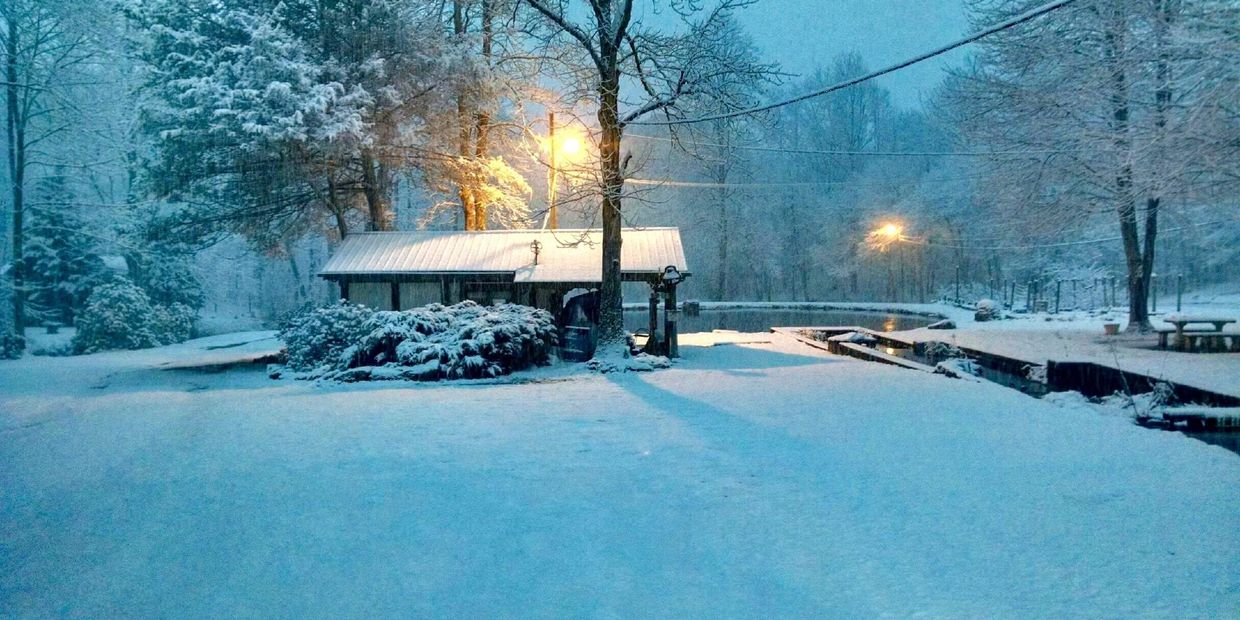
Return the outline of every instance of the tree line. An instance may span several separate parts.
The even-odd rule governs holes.
[[[694,118],[732,112],[866,73],[866,58],[846,53],[808,76],[790,76],[764,58],[734,17],[754,2],[673,3],[656,15],[628,0],[185,0],[125,0],[86,7],[69,0],[11,0],[0,7],[6,149],[5,288],[15,325],[54,319],[66,323],[108,272],[101,257],[116,253],[156,299],[163,279],[197,290],[189,266],[204,246],[241,238],[261,256],[286,259],[297,277],[299,249],[363,230],[429,227],[470,230],[538,226],[546,215],[547,113],[553,111],[587,143],[588,158],[562,165],[569,224],[603,228],[604,336],[619,342],[621,226],[672,223],[682,226],[695,274],[689,294],[720,299],[930,299],[962,273],[967,285],[1046,272],[1087,274],[1115,267],[1126,273],[1134,329],[1149,326],[1144,301],[1160,255],[1194,267],[1234,264],[1236,223],[1198,229],[1186,225],[1227,217],[1236,195],[1237,7],[1223,0],[1085,0],[984,40],[916,109],[898,106],[874,81],[777,110],[663,129],[632,125],[642,120]],[[1038,4],[1023,0],[970,0],[974,29],[997,23]],[[862,241],[873,228],[894,219],[907,231],[894,247],[872,248]],[[1030,248],[1117,234],[1122,243]],[[1159,224],[1171,221],[1173,246],[1160,241]]]

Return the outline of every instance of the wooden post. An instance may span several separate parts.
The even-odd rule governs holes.
[[[549,148],[548,210],[547,225],[552,230],[556,230],[558,226],[558,219],[556,199],[558,165],[557,160],[557,145],[555,139],[555,112],[548,112],[549,130],[548,142]]]
[[[401,310],[400,305],[400,293],[399,284],[396,280],[391,283],[391,295],[390,299],[392,308],[395,312]]]
[[[1055,297],[1055,309],[1054,311],[1057,315],[1060,311],[1061,291],[1062,280],[1056,280]]]
[[[343,279],[339,281],[340,293],[340,299],[345,300],[349,300],[349,282]]]
[[[657,344],[658,308],[658,289],[656,283],[651,283],[651,289],[648,308],[649,310],[649,336],[647,346],[647,351],[652,353],[656,351]]]
[[[958,264],[955,269],[955,302],[958,306],[961,302],[960,283],[960,267]]]
[[[1116,277],[1112,276],[1110,279],[1110,288],[1111,306],[1116,305]]]
[[[676,284],[666,283],[664,303],[665,309],[665,337],[667,341],[667,355],[670,359],[678,357],[678,337],[676,324],[677,318]]]
[[[1157,274],[1151,274],[1151,280],[1149,284],[1148,293],[1150,297],[1149,299],[1151,304],[1151,313],[1157,313],[1157,301],[1158,297],[1157,290]]]
[[[1182,304],[1183,282],[1183,274],[1178,274],[1176,280],[1176,309],[1177,313],[1181,311]]]
[[[1072,300],[1073,310],[1079,310],[1079,304],[1077,292],[1077,279],[1073,278],[1071,281],[1072,285]]]
[[[1026,312],[1032,312],[1032,295],[1034,288],[1032,280],[1027,282],[1026,297]]]

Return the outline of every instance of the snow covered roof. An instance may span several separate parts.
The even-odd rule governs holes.
[[[512,273],[516,282],[592,282],[601,280],[601,230],[543,230],[367,232],[350,234],[341,243],[319,274],[323,277],[463,273]],[[647,275],[660,273],[669,265],[675,265],[681,273],[689,273],[678,228],[624,229],[621,264],[623,275]],[[531,245],[535,240],[541,245],[536,266]]]

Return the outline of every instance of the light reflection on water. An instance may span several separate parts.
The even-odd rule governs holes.
[[[718,329],[746,332],[766,332],[772,327],[846,326],[858,326],[881,331],[893,331],[911,329],[928,325],[934,320],[925,317],[884,313],[833,311],[835,310],[765,310],[761,309],[709,310],[703,309],[697,317],[681,312],[678,317],[678,332],[683,333],[706,332]],[[648,313],[644,310],[629,309],[624,312],[625,328],[631,331],[648,328]],[[658,322],[662,330],[663,314],[660,310]]]

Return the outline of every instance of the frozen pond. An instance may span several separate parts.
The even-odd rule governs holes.
[[[912,329],[928,325],[935,320],[927,317],[890,313],[824,310],[737,309],[718,310],[703,309],[697,317],[681,312],[678,318],[679,333],[709,332],[716,329],[733,330],[743,332],[766,332],[772,327],[828,326],[858,326],[880,331],[891,331]],[[626,309],[624,316],[626,328],[631,331],[648,328],[648,314],[645,310]],[[662,328],[663,312],[659,313],[660,328]]]

